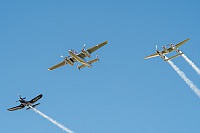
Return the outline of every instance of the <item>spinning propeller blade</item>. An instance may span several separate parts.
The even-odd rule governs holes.
[[[86,44],[84,44],[82,51],[85,50]]]
[[[99,62],[100,61],[97,53],[96,56],[96,60],[97,58]]]
[[[20,94],[18,94],[20,99],[26,99],[26,97],[22,98]]]
[[[77,63],[77,67],[80,71],[79,64],[79,63]]]

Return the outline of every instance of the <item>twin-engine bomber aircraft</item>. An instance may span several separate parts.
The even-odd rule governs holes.
[[[29,101],[24,100],[26,99],[26,97],[22,98],[19,94],[19,102],[22,103],[18,106],[7,109],[8,111],[12,111],[21,109],[25,107],[25,106],[29,106],[28,107],[26,110],[30,109],[31,107],[35,107],[39,105],[41,103],[33,104],[40,99],[40,97],[41,99],[43,95],[41,94],[31,100]]]
[[[156,53],[148,56],[144,57],[144,59],[147,59],[159,56],[165,61],[167,61],[177,57],[183,54],[179,49],[178,51],[178,47],[182,46],[183,44],[187,42],[190,38],[187,39],[175,45],[171,44],[170,45],[169,49],[168,47],[167,49],[164,45],[163,48],[164,50],[161,51],[157,50],[157,45],[156,48]],[[175,52],[179,53],[169,58],[167,58],[166,59],[165,54],[167,54],[171,52],[173,51],[177,51]]]
[[[86,67],[86,66],[90,68],[93,66],[91,64],[95,62],[99,61],[98,56],[94,59],[89,61],[86,61],[85,58],[86,57],[90,58],[91,57],[91,53],[92,53],[108,43],[106,40],[105,42],[103,42],[86,50],[85,47],[87,45],[84,45],[84,46],[80,53],[78,53],[74,50],[70,50],[67,52],[71,55],[70,56],[64,57],[64,61],[61,62],[49,68],[48,69],[48,70],[52,70],[60,67],[69,64],[72,66],[74,65],[74,62],[80,62],[81,64],[82,65],[78,66],[79,71],[82,68]],[[63,57],[62,55],[61,57]]]

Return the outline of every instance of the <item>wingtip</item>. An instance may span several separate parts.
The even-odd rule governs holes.
[[[108,42],[107,40],[102,43],[106,44],[108,43]]]
[[[8,109],[6,110],[11,111],[12,111],[14,110]]]
[[[191,39],[189,38],[186,39],[187,41]]]

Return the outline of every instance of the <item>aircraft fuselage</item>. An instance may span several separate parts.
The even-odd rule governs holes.
[[[163,47],[164,51],[167,53],[169,53],[169,51],[164,45]]]
[[[31,109],[31,107],[35,107],[39,105],[41,103],[34,104],[34,105],[28,101],[22,100],[20,100],[20,103],[25,106],[27,106],[27,107],[26,111],[27,110]]]
[[[87,62],[83,60],[83,59],[78,56],[77,55],[74,51],[70,50],[69,51],[68,50],[69,54],[79,62],[91,68],[92,67],[91,64],[90,64]]]
[[[175,45],[171,44],[171,48],[177,52],[178,54],[180,50],[178,50],[178,49]]]
[[[165,57],[162,53],[162,52],[157,50],[156,52],[157,52],[162,59],[165,59]]]
[[[24,100],[20,100],[20,103],[24,105],[24,106],[28,106],[33,105],[29,102]]]

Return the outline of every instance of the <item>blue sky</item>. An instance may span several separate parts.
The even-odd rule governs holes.
[[[22,110],[13,112],[9,112],[5,109],[20,104],[15,102],[18,98],[18,93],[30,99],[41,93],[45,96],[39,102],[42,104],[36,108],[77,133],[135,133],[175,133],[179,132],[184,133],[199,133],[200,129],[199,124],[200,118],[199,114],[200,108],[200,100],[170,66],[169,64],[163,61],[159,57],[143,61],[143,57],[155,52],[155,44],[160,50],[162,45],[173,43],[177,43],[189,37],[192,39],[180,48],[197,66],[200,66],[199,54],[199,37],[200,23],[199,8],[200,2],[196,0],[190,1],[173,0],[165,1],[126,0],[120,1],[96,1],[92,0],[80,1],[69,1],[65,0],[55,1],[51,0],[47,1],[39,1],[15,0],[11,1],[0,1],[0,58],[1,62],[0,77],[1,82],[0,87],[1,101],[0,108],[1,117],[0,132],[16,133],[27,132],[31,133],[40,132],[65,132],[37,114],[33,111]],[[67,66],[51,71],[46,70],[51,66],[61,61],[60,55],[68,56],[68,49],[82,50],[84,43],[88,48],[108,39],[108,44],[100,49],[92,55],[94,59],[97,52],[101,62],[94,63],[92,68],[85,68],[79,71],[76,67]],[[186,63],[182,57],[172,60],[197,86],[200,86],[199,81],[200,76]]]

